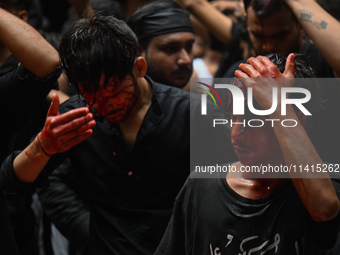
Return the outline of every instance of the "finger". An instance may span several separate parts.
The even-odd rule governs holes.
[[[75,119],[87,116],[89,112],[89,108],[85,107],[80,107],[82,108],[77,108],[64,113],[57,116],[52,119],[54,120],[51,120],[51,127],[53,128],[57,126],[62,125],[66,123],[70,122]],[[93,115],[91,113],[91,115],[93,119]]]
[[[61,125],[59,125],[54,128],[54,133],[59,136],[67,133],[73,131],[79,132],[79,128],[83,127],[82,126],[87,124],[90,123],[93,118],[93,115],[90,113],[89,112],[86,116],[77,118],[65,123]]]
[[[239,68],[251,78],[259,78],[261,77],[260,73],[256,70],[255,70],[253,66],[249,64],[241,64],[240,63]]]
[[[80,128],[76,130],[72,130],[69,132],[65,134],[59,136],[58,142],[63,145],[68,141],[76,138],[79,136],[81,136],[89,132],[93,132],[93,128],[94,128],[96,124],[95,121],[91,121],[91,122],[85,125],[84,125]]]
[[[238,78],[250,78],[247,74],[242,71],[238,70],[235,71],[235,76]]]
[[[268,67],[269,66],[273,66],[277,67],[275,65],[268,57],[264,56],[258,56],[257,58],[263,65]]]
[[[60,113],[58,112],[59,106],[59,99],[58,94],[54,93],[52,97],[52,101],[48,111],[47,116],[56,116]]]
[[[91,121],[87,123],[80,127],[78,133],[80,134],[85,133],[88,129],[92,129],[91,130],[96,126],[96,122],[95,120],[91,120]]]
[[[90,129],[88,130],[82,134],[75,137],[71,139],[70,139],[64,143],[63,150],[64,151],[68,150],[77,145],[83,142],[89,138],[93,133],[93,131],[94,130]]]
[[[91,121],[90,123],[83,126],[79,129],[77,130],[73,130],[63,135],[60,135],[58,139],[58,143],[61,150],[65,150],[65,147],[68,149],[66,150],[70,149],[69,145],[74,145],[74,143],[69,141],[74,141],[78,140],[78,137],[82,137],[93,133],[93,129],[96,124],[95,121]]]
[[[44,149],[50,153],[48,154],[53,154],[63,152],[70,149],[73,146],[85,140],[91,135],[93,134],[93,129],[97,123],[93,120],[76,129],[74,129],[67,133],[63,134],[58,134],[51,136],[46,136],[41,139],[44,143]],[[57,138],[52,138],[55,137]],[[69,142],[72,141],[74,142]]]
[[[253,66],[255,70],[256,70],[261,73],[263,73],[265,71],[263,63],[257,58],[252,57],[248,59],[247,62],[249,64]]]
[[[295,54],[293,53],[291,53],[287,58],[285,68],[284,74],[283,74],[285,78],[294,78],[295,76],[295,61],[294,63],[295,58]]]
[[[282,74],[277,67],[268,57],[264,56],[258,56],[257,59],[262,63],[263,67],[264,68],[263,73],[266,73],[266,77],[269,78],[281,78],[282,76]]]

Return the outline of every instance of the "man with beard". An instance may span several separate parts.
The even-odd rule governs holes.
[[[340,23],[325,11],[313,0],[244,0],[245,20],[250,43],[256,55],[265,55],[271,53],[276,53],[285,56],[292,52],[303,54],[314,71],[316,78],[333,78],[340,74],[339,55],[334,53],[339,49],[338,34],[334,33],[340,28]],[[339,128],[340,130],[340,119],[337,112],[340,106],[338,99],[340,95],[339,85],[334,81],[328,85],[320,87],[320,93],[323,100],[327,101],[314,127],[320,129],[319,134],[309,134],[319,154],[325,162],[339,163],[339,154],[338,145],[340,141]],[[230,18],[213,8],[207,0],[176,0],[205,24],[215,36],[224,42],[229,43],[237,38],[233,38],[235,26]],[[226,67],[222,61],[215,78],[232,78],[241,63],[246,63],[245,59]],[[327,121],[328,125],[320,124]],[[227,99],[222,97],[222,101]],[[333,148],[330,152],[328,148]]]
[[[315,72],[316,77],[321,78],[329,78],[334,77],[334,71],[338,71],[337,65],[330,66],[333,57],[321,55],[318,48],[306,36],[304,29],[309,32],[311,30],[309,27],[312,22],[317,23],[314,19],[314,14],[310,12],[313,6],[307,0],[306,6],[296,7],[294,1],[260,1],[246,0],[244,3],[246,14],[246,23],[249,36],[251,43],[256,55],[265,55],[271,53],[278,53],[287,56],[290,52],[300,53],[305,55],[309,64]],[[323,31],[327,28],[329,22],[327,22],[317,19],[319,23],[319,31],[308,34],[312,40],[319,40]],[[223,77],[232,77],[240,62],[233,64],[224,74]],[[328,46],[322,46],[326,43],[319,43],[318,46],[321,49]],[[309,17],[309,14],[313,19],[307,21],[305,17]],[[326,53],[324,49],[322,53]]]
[[[151,77],[154,81],[175,87],[182,88],[187,85],[192,74],[192,70],[193,54],[192,50],[195,39],[194,35],[194,31],[190,20],[189,13],[181,8],[178,4],[170,1],[152,1],[136,10],[127,22],[138,38],[139,44],[139,49],[142,56],[146,59],[148,66],[147,75]]]
[[[271,53],[283,54],[285,56],[292,52],[304,54],[307,58],[309,64],[314,70],[317,77],[334,77],[334,73],[338,75],[340,71],[338,57],[331,49],[338,49],[338,39],[337,34],[333,32],[339,27],[339,23],[320,7],[316,1],[310,0],[260,0],[256,1],[252,0],[244,0],[246,26],[250,41],[250,45],[253,50],[253,55],[265,55]],[[235,30],[237,29],[231,18],[223,14],[215,8],[206,0],[175,0],[180,4],[204,24],[215,37],[227,45],[238,39],[238,36]],[[225,65],[222,61],[220,68],[217,72],[216,78],[225,77],[232,78],[240,62],[236,63],[228,69],[225,69]],[[225,63],[230,67],[229,63]]]

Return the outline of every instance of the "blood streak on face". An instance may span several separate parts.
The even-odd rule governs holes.
[[[94,96],[92,95],[87,95],[84,92],[83,95],[87,101],[88,105],[90,105],[95,109],[96,113],[102,116],[107,119],[110,123],[115,124],[122,122],[127,119],[131,111],[135,105],[139,95],[139,89],[136,80],[132,77],[129,74],[125,79],[117,84],[113,78],[109,79],[109,84],[105,87],[101,86],[96,93],[94,100],[88,100]],[[104,79],[103,77],[100,84],[103,85]]]

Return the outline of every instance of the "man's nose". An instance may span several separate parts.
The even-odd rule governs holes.
[[[236,119],[232,120],[231,135],[232,140],[233,140],[236,142],[241,142],[245,141],[246,137],[245,129],[246,123],[246,122],[243,117],[237,117]]]
[[[182,49],[179,53],[179,55],[177,61],[178,65],[191,65],[193,60],[192,54],[188,52],[184,49]]]

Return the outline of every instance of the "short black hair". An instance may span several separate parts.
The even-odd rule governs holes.
[[[281,9],[290,9],[286,3],[281,0],[244,0],[244,7],[246,12],[248,8],[248,7],[252,7],[254,11],[256,16],[261,17],[266,17],[275,12]]]
[[[80,83],[84,91],[93,94],[99,89],[102,76],[104,75],[104,88],[108,85],[108,81],[112,78],[117,83],[123,80],[128,74],[132,74],[132,70],[136,57],[138,57],[138,42],[136,36],[124,21],[117,19],[112,16],[102,16],[97,13],[91,18],[80,19],[71,26],[62,37],[59,47],[59,52],[63,68],[70,82],[79,90],[78,84]]]

